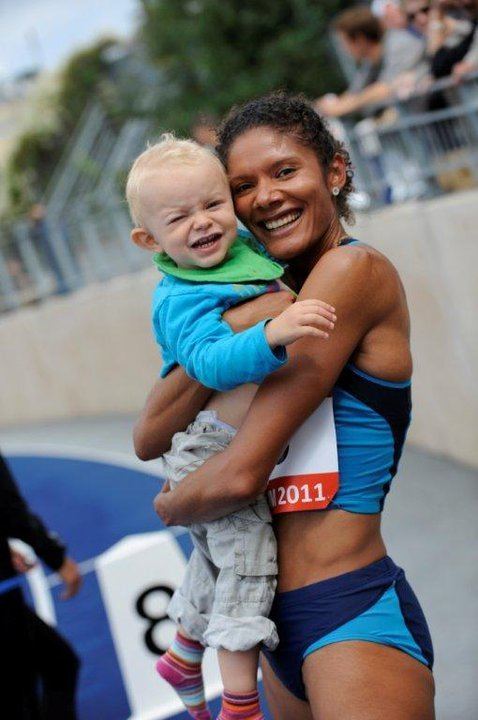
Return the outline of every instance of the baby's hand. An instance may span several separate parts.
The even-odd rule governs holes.
[[[296,302],[267,324],[265,330],[266,337],[268,344],[272,348],[282,345],[288,345],[300,338],[306,336],[313,336],[326,339],[330,336],[328,331],[333,330],[336,319],[335,310],[332,306],[319,300],[308,299]]]

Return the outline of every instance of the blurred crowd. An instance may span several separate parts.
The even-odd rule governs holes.
[[[406,98],[418,91],[423,91],[438,79],[450,76],[459,82],[468,74],[478,70],[478,0],[374,0],[370,5],[356,6],[346,10],[335,18],[333,26],[341,50],[353,63],[355,70],[347,90],[341,95],[326,95],[316,100],[315,105],[318,111],[330,117],[340,117],[378,106],[393,97]]]

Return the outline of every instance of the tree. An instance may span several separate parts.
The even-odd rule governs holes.
[[[330,51],[327,30],[332,16],[351,3],[343,0],[212,0],[142,0],[144,16],[142,34],[152,59],[159,64],[167,80],[169,90],[159,109],[163,124],[186,130],[194,115],[200,112],[211,112],[221,115],[233,104],[275,89],[304,93],[312,97],[337,89],[341,82],[341,77]]]
[[[6,167],[6,180],[10,214],[23,213],[33,202],[37,202],[42,195],[77,122],[88,102],[93,95],[101,97],[101,86],[108,77],[111,63],[108,59],[108,51],[116,41],[110,39],[103,39],[89,47],[72,55],[60,74],[58,90],[52,100],[55,104],[55,128],[37,127],[22,134],[17,140]],[[108,93],[105,92],[105,104],[108,105]]]
[[[92,95],[96,93],[101,83],[108,75],[110,68],[110,63],[108,59],[108,51],[115,44],[115,40],[108,38],[99,41],[91,46],[72,55],[62,70],[60,78],[60,85],[57,98],[59,122],[64,132],[68,133],[73,129]]]

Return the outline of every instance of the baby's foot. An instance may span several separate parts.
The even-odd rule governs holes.
[[[234,694],[224,691],[222,699],[222,704],[220,714],[218,715],[217,720],[252,720],[265,720],[264,716],[261,710],[259,702],[259,696],[257,691],[244,694]]]
[[[205,700],[203,679],[201,668],[201,664],[204,648],[200,643],[185,637],[178,632],[173,643],[163,656],[157,662],[156,669],[160,676],[174,688],[189,713],[194,720],[211,720],[211,716]]]

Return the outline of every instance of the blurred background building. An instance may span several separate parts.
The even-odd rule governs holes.
[[[0,443],[11,457],[23,491],[41,510],[66,537],[73,533],[61,525],[66,514],[50,507],[57,486],[68,509],[83,477],[92,478],[87,502],[98,507],[91,524],[100,526],[116,476],[121,478],[124,503],[118,502],[116,526],[86,550],[79,523],[75,555],[86,563],[85,572],[100,573],[93,558],[122,554],[115,546],[125,534],[151,533],[158,527],[143,490],[137,496],[143,512],[127,523],[128,502],[135,503],[135,483],[146,473],[149,493],[157,484],[157,471],[142,469],[133,457],[129,430],[159,369],[160,360],[149,329],[149,298],[157,277],[148,260],[129,240],[130,222],[122,194],[126,173],[133,157],[164,129],[194,135],[201,143],[214,144],[214,127],[231,105],[276,88],[305,94],[350,149],[355,168],[357,226],[352,232],[387,253],[401,273],[411,305],[415,364],[414,416],[401,482],[389,507],[385,528],[394,556],[408,568],[429,613],[437,647],[438,717],[444,720],[471,720],[478,715],[478,697],[475,683],[478,636],[471,595],[478,590],[476,563],[477,533],[471,512],[478,495],[477,397],[474,392],[478,342],[476,331],[478,184],[478,6],[477,0],[374,0],[370,3],[341,0],[133,0],[62,3],[58,0],[22,0],[13,7],[2,6],[0,57],[0,342],[2,360]],[[128,677],[126,651],[114,644],[118,609],[113,608],[103,579],[91,591],[109,609],[111,672],[92,694],[81,684],[81,720],[176,717],[177,708],[159,695],[157,712],[139,708],[137,678]],[[159,536],[143,543],[170,542],[171,566],[181,568],[173,539]],[[107,705],[110,688],[122,687],[121,703]],[[87,649],[82,674],[93,666]],[[100,627],[103,614],[88,607]],[[211,664],[211,693],[218,679]],[[149,686],[139,694],[155,700]],[[47,577],[45,588],[55,587],[55,578]],[[464,633],[464,619],[474,630]]]

